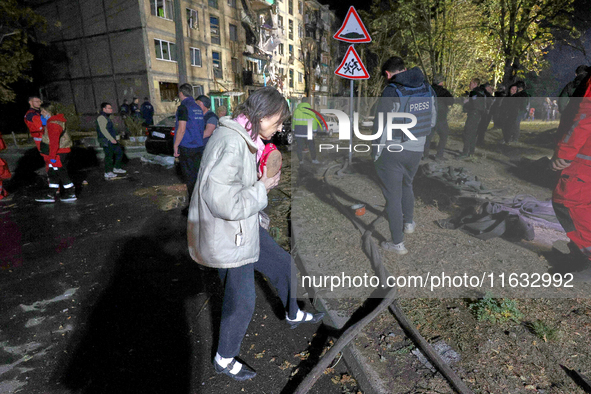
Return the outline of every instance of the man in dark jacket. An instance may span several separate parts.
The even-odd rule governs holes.
[[[379,131],[378,116],[387,119],[387,112],[409,113],[415,116],[417,123],[410,131],[413,135],[414,140],[399,130],[393,130],[390,141],[386,131],[387,125],[381,132],[381,137],[374,152],[375,168],[380,180],[379,184],[386,200],[386,211],[392,240],[383,242],[381,246],[386,250],[402,255],[409,252],[404,245],[404,234],[414,233],[416,224],[413,219],[414,207],[414,197],[412,183],[425,148],[426,136],[430,134],[436,122],[437,113],[435,93],[418,67],[407,70],[401,57],[392,57],[386,61],[382,67],[382,72],[388,83],[377,106],[376,120],[374,122],[374,133]],[[407,123],[401,119],[393,119],[395,124]]]
[[[203,111],[192,96],[193,89],[190,84],[185,83],[179,86],[179,98],[182,102],[177,109],[176,116],[176,120],[174,148],[174,156],[179,158],[180,169],[187,187],[188,197],[188,206],[181,211],[184,214],[188,213],[188,209],[193,192],[196,183],[202,156],[205,148],[204,137],[204,122]]]
[[[434,75],[432,87],[437,97],[437,123],[430,134],[427,136],[425,145],[424,158],[428,157],[431,140],[436,132],[439,136],[439,142],[437,148],[437,153],[435,157],[436,162],[445,160],[444,155],[444,149],[445,149],[449,132],[449,128],[447,118],[449,111],[449,109],[454,103],[453,97],[447,89],[443,87],[445,81],[443,76],[439,74]]]
[[[485,95],[484,90],[479,86],[481,81],[477,78],[474,78],[470,83],[468,97],[464,99],[463,111],[467,113],[467,119],[464,127],[463,136],[464,143],[463,152],[458,158],[465,158],[474,155],[475,151],[479,125],[482,117],[486,111]]]
[[[579,65],[576,70],[576,76],[574,80],[570,82],[564,87],[560,93],[558,101],[558,106],[560,113],[563,113],[565,109],[568,104],[570,97],[573,97],[573,94],[583,79],[587,76],[589,69],[586,65]]]
[[[519,138],[520,134],[520,125],[525,115],[528,111],[530,104],[530,96],[525,89],[527,87],[523,81],[518,81],[514,84],[517,88],[517,92],[514,96],[514,104],[516,107],[518,112],[517,117],[514,121],[511,136],[510,142],[517,142]]]
[[[111,103],[106,102],[101,103],[101,112],[97,118],[95,127],[96,127],[98,142],[103,149],[105,156],[104,161],[105,167],[104,178],[107,180],[117,177],[117,174],[122,174],[126,173],[126,170],[122,169],[121,166],[123,155],[123,151],[117,139],[118,134],[110,117],[113,111]]]
[[[487,82],[479,86],[485,95],[485,111],[483,114],[480,122],[478,127],[477,146],[483,146],[485,142],[485,135],[487,131],[489,125],[492,118],[492,113],[491,109],[494,102],[493,93],[493,89],[491,85]]]
[[[153,123],[154,108],[151,104],[148,97],[145,97],[143,102],[140,108],[140,112],[145,124],[149,126],[154,124]]]

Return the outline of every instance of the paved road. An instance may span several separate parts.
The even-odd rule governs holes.
[[[179,208],[163,211],[163,202],[171,191],[178,190],[179,181],[173,171],[157,165],[142,165],[137,158],[127,162],[128,177],[105,182],[100,168],[89,166],[77,178],[78,185],[84,178],[89,184],[78,188],[79,200],[73,203],[39,204],[32,199],[40,182],[32,175],[34,156],[19,158],[18,180],[12,183],[13,197],[0,205],[0,393],[222,393],[290,393],[322,350],[327,336],[324,328],[304,326],[295,330],[287,329],[280,307],[263,278],[259,278],[257,289],[257,310],[242,347],[242,358],[259,372],[254,381],[239,383],[214,373],[211,361],[219,312],[220,293],[215,272],[200,269],[188,258],[185,233],[186,221]],[[324,375],[314,388],[315,393],[341,393],[341,386],[331,382],[332,375]],[[97,161],[79,152],[78,162],[92,163]],[[308,361],[293,355],[310,351]],[[337,367],[336,375],[346,372],[342,362]]]

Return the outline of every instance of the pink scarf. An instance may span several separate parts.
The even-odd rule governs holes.
[[[250,135],[251,127],[250,121],[248,119],[245,115],[242,114],[237,117],[238,118],[232,119],[241,125],[243,127],[244,127],[248,134]],[[262,155],[263,151],[265,148],[265,144],[263,143],[261,138],[257,135],[255,141],[254,141],[257,147],[257,163],[259,162]]]

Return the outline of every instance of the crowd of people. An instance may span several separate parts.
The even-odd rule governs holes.
[[[386,131],[382,130],[382,143],[389,142],[403,147],[403,151],[384,149],[374,154],[375,168],[386,203],[385,211],[389,224],[391,239],[381,243],[382,249],[402,255],[409,252],[404,245],[404,235],[413,233],[416,228],[414,220],[414,197],[412,183],[422,157],[428,156],[431,138],[436,132],[440,137],[435,160],[442,160],[448,131],[447,118],[448,108],[455,102],[443,85],[441,76],[436,75],[431,87],[419,67],[407,69],[401,57],[392,57],[382,65],[382,73],[387,82],[376,112],[405,112],[414,114],[418,123],[412,130],[415,140],[400,132],[384,142]],[[591,98],[591,76],[587,67],[578,67],[575,80],[567,85],[561,94],[562,114],[558,132],[559,141],[552,161],[552,168],[556,171],[561,171],[560,180],[553,193],[553,204],[556,215],[571,241],[569,245],[575,259],[580,258],[588,263],[586,270],[591,274],[591,164],[591,104],[587,98]],[[528,109],[529,97],[523,81],[518,81],[510,87],[506,96],[499,92],[493,96],[492,87],[487,83],[481,84],[479,79],[473,78],[463,101],[463,109],[468,115],[463,131],[463,150],[460,159],[474,155],[476,145],[483,143],[491,118],[502,131],[504,145],[519,140],[521,120],[531,113]],[[555,111],[554,103],[547,100],[550,110]],[[585,97],[581,100],[576,100],[571,97]],[[379,126],[374,125],[375,133]],[[438,106],[434,106],[436,97]],[[530,116],[535,117],[533,110]]]
[[[194,99],[192,85],[182,84],[179,88],[174,141],[174,149],[188,193],[188,205],[183,211],[187,216],[187,231],[189,254],[199,265],[217,270],[223,290],[223,295],[218,347],[213,362],[215,370],[237,380],[252,379],[257,373],[237,357],[255,307],[254,270],[263,273],[275,288],[284,307],[288,326],[294,328],[303,323],[318,323],[324,314],[301,311],[296,301],[295,270],[290,254],[277,245],[265,227],[260,213],[268,205],[268,192],[279,184],[281,172],[269,177],[267,167],[259,163],[267,150],[265,142],[281,129],[284,121],[292,116],[286,100],[275,88],[267,87],[255,91],[228,117],[226,107],[219,107],[217,114],[211,111],[211,99],[203,94]],[[387,83],[376,111],[413,113],[417,122],[412,131],[414,140],[398,129],[389,140],[382,129],[380,145],[397,144],[403,150],[375,149],[372,155],[379,184],[386,201],[385,213],[388,220],[391,239],[381,243],[384,250],[401,255],[409,253],[404,244],[405,234],[415,233],[413,181],[421,160],[429,155],[430,143],[435,134],[440,135],[434,160],[443,160],[449,131],[447,120],[450,107],[457,101],[446,88],[444,77],[435,75],[430,85],[419,67],[407,69],[402,57],[390,57],[381,68]],[[586,67],[577,70],[576,79],[564,89],[559,101],[545,100],[546,120],[556,119],[556,111],[565,112],[561,120],[562,136],[552,160],[553,169],[563,172],[553,196],[555,210],[576,252],[591,259],[591,208],[588,197],[591,191],[591,117],[586,117],[591,108],[588,102],[576,103],[570,97],[591,97],[591,85]],[[523,80],[511,85],[506,93],[474,78],[461,102],[467,117],[463,130],[463,149],[460,158],[473,156],[477,145],[483,144],[491,120],[502,131],[504,145],[519,140],[521,122],[526,116],[535,119],[535,109],[529,107],[529,95]],[[66,118],[52,104],[44,103],[36,96],[30,96],[25,121],[46,166],[49,189],[38,201],[55,202],[61,184],[60,200],[74,201],[76,196],[66,168],[72,143],[68,131]],[[123,153],[111,116],[113,112],[112,103],[103,102],[96,120],[96,130],[99,143],[105,153],[104,178],[110,179],[126,172],[121,166]],[[292,120],[298,145],[297,154],[301,164],[308,125],[312,120],[314,130],[322,126],[308,104],[302,103],[295,109]],[[121,115],[153,123],[154,109],[146,97],[141,107],[135,97],[129,105],[126,99],[119,109]],[[309,148],[313,163],[317,163],[315,147],[310,143]],[[569,125],[566,115],[570,107],[573,115]],[[3,194],[0,170],[0,199]]]

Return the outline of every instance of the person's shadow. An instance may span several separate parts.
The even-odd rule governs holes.
[[[181,221],[174,221],[164,213],[151,219],[137,236],[113,243],[110,254],[106,255],[103,273],[95,281],[99,287],[95,292],[90,291],[82,305],[83,311],[78,317],[78,330],[73,337],[61,363],[63,369],[56,371],[55,376],[60,385],[79,393],[189,393],[192,377],[201,376],[201,371],[195,371],[191,361],[193,355],[202,354],[205,349],[194,348],[185,309],[188,300],[204,290],[204,284],[211,281],[186,254],[185,230]]]

